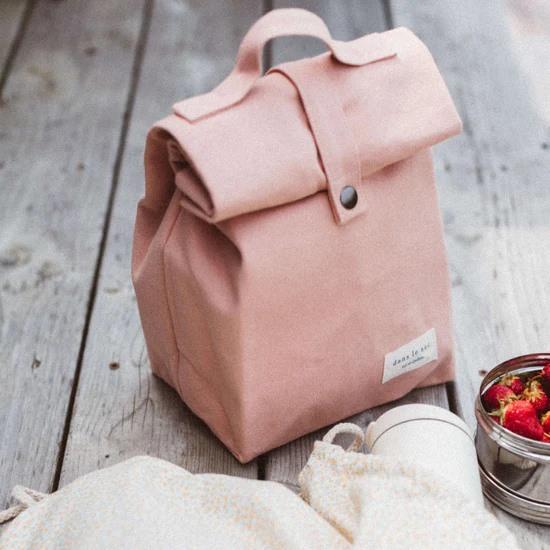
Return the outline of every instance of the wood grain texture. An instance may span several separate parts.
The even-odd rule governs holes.
[[[98,293],[90,328],[60,482],[65,484],[82,474],[139,454],[148,454],[166,459],[193,472],[217,472],[256,478],[257,464],[240,465],[201,421],[188,410],[173,390],[152,375],[150,371],[130,277],[131,242],[137,201],[144,193],[143,152],[147,130],[156,120],[169,113],[173,103],[181,98],[206,91],[218,83],[232,67],[240,40],[248,28],[261,14],[261,3],[255,0],[226,2],[160,0],[155,3],[131,121],[98,289]]]
[[[2,0],[0,3],[0,75],[2,75],[3,70],[8,59],[12,53],[12,48],[17,47],[14,43],[19,33],[24,20],[25,13],[30,0],[25,1],[19,0]],[[0,83],[3,79],[0,76]]]
[[[336,39],[347,40],[357,38],[367,33],[386,30],[387,26],[383,5],[379,1],[359,2],[340,1],[332,2],[317,2],[312,0],[297,2],[274,1],[274,7],[285,7],[289,5],[306,8],[318,14],[324,19],[332,34]],[[315,441],[322,438],[328,428],[309,435],[273,451],[262,457],[264,478],[283,483],[293,489],[297,488],[297,477],[309,457]],[[402,400],[380,407],[375,408],[355,416],[348,420],[366,428],[368,423],[393,406],[414,402],[424,402],[449,408],[445,386],[441,386],[416,390]],[[276,40],[272,47],[271,61],[275,64],[291,59],[317,54],[323,51],[323,45],[311,39],[284,39]]]
[[[0,112],[0,175],[3,194],[0,208],[0,509],[5,504],[11,487],[18,483],[43,491],[51,490],[88,307],[89,296],[107,205],[121,122],[126,102],[135,46],[141,23],[140,3],[67,0],[62,3],[40,2],[34,9],[5,87]]]
[[[464,134],[437,148],[436,158],[438,179],[453,280],[453,295],[458,355],[457,398],[465,418],[474,427],[473,403],[483,373],[505,359],[528,352],[547,351],[550,340],[550,196],[548,189],[550,166],[550,129],[539,97],[549,97],[548,54],[550,50],[548,9],[538,2],[442,2],[426,1],[421,3],[393,0],[391,6],[395,25],[408,25],[427,43],[448,84],[465,124]],[[497,512],[516,534],[524,548],[550,548],[550,529],[514,519],[503,512]],[[546,56],[533,67],[530,50],[521,38],[521,32],[537,41],[538,51],[546,44]]]
[[[246,467],[239,465],[200,421],[187,410],[173,391],[150,374],[129,275],[130,243],[136,203],[143,191],[142,153],[146,130],[176,99],[208,90],[224,77],[231,66],[241,36],[262,11],[262,1],[156,0],[143,63],[135,65],[145,0],[118,2],[71,0],[62,3],[39,1],[31,13],[15,56],[9,53],[25,13],[25,1],[1,0],[0,5],[0,67],[12,60],[0,108],[0,184],[5,191],[0,207],[0,509],[15,482],[46,491],[52,488],[77,365],[82,363],[60,479],[62,485],[82,474],[140,453],[160,456],[194,471],[212,471],[277,480],[293,488],[314,443],[326,429],[279,448]],[[483,371],[509,356],[545,349],[549,341],[550,201],[548,178],[550,163],[550,12],[546,0],[496,0],[492,3],[389,0],[394,25],[408,25],[425,40],[438,62],[466,124],[464,135],[436,148],[436,169],[451,267],[459,372],[454,394],[467,421],[474,426],[472,403]],[[272,7],[301,6],[321,14],[336,38],[350,39],[387,26],[382,0],[291,1],[275,0]],[[550,548],[550,530],[495,511],[511,528],[524,548]],[[312,39],[278,39],[268,57],[274,63],[318,53],[324,47]],[[449,406],[443,386],[414,391],[400,402],[423,402]],[[118,183],[104,251],[101,245],[112,182]],[[396,402],[352,417],[352,421],[364,427]],[[94,270],[101,253],[103,260],[94,300]],[[87,336],[84,330],[90,305],[94,305]],[[124,115],[131,118],[126,141]],[[131,75],[135,67],[142,69],[139,80]]]

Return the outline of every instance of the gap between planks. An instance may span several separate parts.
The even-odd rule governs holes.
[[[19,22],[13,35],[11,42],[7,48],[7,52],[3,60],[0,58],[0,62],[4,61],[0,73],[0,106],[2,101],[2,93],[10,73],[14,61],[26,30],[33,9],[36,2],[36,0],[27,0],[26,4],[20,14]],[[13,24],[10,17],[6,18],[7,24]],[[7,34],[8,29],[1,28],[2,32]],[[2,8],[3,9],[7,9],[7,4]],[[14,4],[18,2],[15,0]]]
[[[63,462],[65,455],[70,427],[82,366],[89,330],[91,318],[95,303],[98,288],[98,284],[106,246],[112,214],[125,148],[129,125],[135,101],[136,91],[148,36],[154,0],[145,0],[142,10],[142,21],[136,46],[134,60],[132,66],[129,89],[123,116],[116,156],[113,168],[112,182],[105,214],[102,233],[90,291],[81,342],[79,349],[74,379],[69,400],[65,422],[53,483],[52,491],[56,491],[59,486]]]
[[[0,371],[0,454],[1,500],[7,504],[9,489],[18,482],[45,492],[52,488],[82,336],[112,177],[137,41],[142,20],[142,12],[126,5],[98,1],[70,0],[62,3],[36,2],[12,58],[9,74],[4,86],[0,114],[2,161],[0,165],[2,184],[8,191],[0,206],[2,229],[0,236],[1,307],[5,315],[0,315],[0,354],[3,367]],[[8,18],[14,24],[20,21],[17,9],[5,8],[14,1],[8,0],[2,6],[3,17],[0,27],[5,29]],[[3,33],[0,44],[7,43]]]
[[[259,0],[226,2],[193,0],[183,4],[164,0],[157,0],[154,4],[150,30],[136,94],[134,113],[131,120],[98,286],[98,294],[94,305],[59,484],[63,486],[83,474],[139,454],[149,454],[168,460],[193,472],[214,472],[257,478],[256,462],[241,466],[189,410],[168,386],[151,375],[129,275],[132,229],[137,201],[143,194],[143,148],[145,135],[153,122],[169,113],[171,105],[182,97],[203,92],[217,84],[230,71],[240,41],[250,24],[261,15],[262,5]],[[120,367],[113,371],[107,366],[114,361]],[[202,32],[207,26],[209,34]]]

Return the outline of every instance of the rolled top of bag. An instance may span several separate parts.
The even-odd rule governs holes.
[[[422,42],[407,29],[399,28],[376,35],[369,35],[349,43],[355,52],[361,52],[362,64],[348,64],[329,52],[320,56],[280,65],[255,81],[241,98],[222,108],[207,95],[194,98],[192,112],[202,114],[201,118],[186,117],[184,108],[158,122],[148,136],[146,154],[151,173],[147,180],[146,196],[151,204],[166,204],[176,185],[181,192],[181,205],[196,215],[212,223],[299,200],[319,192],[326,192],[336,223],[345,223],[369,209],[361,192],[370,175],[460,132],[461,123],[447,89],[429,52]],[[350,186],[359,194],[357,204],[351,207],[340,199],[343,189]],[[201,111],[201,97],[208,103]]]

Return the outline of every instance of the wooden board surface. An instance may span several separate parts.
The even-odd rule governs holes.
[[[550,9],[544,0],[499,0],[492,3],[391,0],[209,1],[139,0],[118,3],[70,0],[60,2],[4,0],[0,5],[0,70],[7,76],[0,104],[0,179],[8,191],[0,205],[0,508],[15,482],[48,491],[84,473],[140,453],[160,456],[194,471],[210,471],[277,480],[295,489],[297,476],[322,430],[274,451],[244,467],[238,464],[202,423],[184,407],[174,392],[150,374],[129,275],[130,243],[136,203],[143,190],[142,158],[145,130],[179,98],[211,89],[230,69],[238,43],[249,25],[268,7],[301,6],[321,14],[336,38],[349,39],[392,25],[408,25],[426,41],[444,75],[465,122],[465,134],[436,148],[436,168],[451,268],[459,371],[456,385],[447,393],[444,386],[414,391],[401,402],[425,402],[458,409],[473,426],[472,402],[482,373],[501,360],[520,353],[543,350],[550,337],[548,309],[550,233],[548,179],[550,164]],[[324,50],[317,40],[277,40],[265,58],[273,64]],[[526,548],[549,548],[550,530],[514,519],[496,510]],[[392,404],[355,416],[351,420],[364,427]]]
[[[5,86],[0,111],[1,172],[3,195],[0,204],[0,278],[0,507],[6,504],[9,491],[17,482],[45,492],[52,489],[84,329],[119,137],[120,123],[126,104],[135,44],[139,34],[142,14],[137,4],[83,0],[69,0],[63,3],[39,2],[32,13]]]
[[[181,4],[168,0],[158,0],[154,6],[128,133],[96,298],[69,435],[67,450],[62,469],[61,483],[65,484],[86,472],[121,461],[137,454],[148,454],[166,459],[194,472],[216,472],[257,478],[256,462],[241,466],[206,427],[182,403],[177,394],[150,372],[130,277],[131,242],[137,201],[144,193],[143,150],[146,131],[158,119],[168,114],[174,101],[211,89],[231,70],[240,40],[248,28],[261,14],[261,2],[255,0],[226,2],[197,0]]]
[[[391,9],[395,25],[407,25],[426,42],[439,65],[463,118],[465,130],[462,136],[437,147],[436,163],[453,283],[453,299],[458,357],[456,393],[461,410],[470,425],[475,426],[473,404],[483,373],[505,359],[525,353],[548,350],[550,338],[550,259],[550,202],[549,183],[550,163],[550,129],[533,102],[532,82],[547,78],[543,67],[529,75],[522,69],[530,52],[515,47],[510,31],[514,25],[531,35],[536,31],[538,40],[545,40],[550,53],[550,30],[530,10],[534,4],[526,2],[478,2],[446,3],[447,9],[440,9],[436,0],[413,4],[404,0],[392,0]],[[509,525],[525,548],[550,547],[550,529],[523,522],[499,511],[498,516]]]

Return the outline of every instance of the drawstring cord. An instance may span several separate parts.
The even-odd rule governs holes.
[[[336,425],[327,432],[323,438],[323,442],[332,443],[337,435],[342,434],[354,435],[354,439],[353,441],[346,450],[349,451],[359,451],[365,442],[365,435],[362,429],[355,424],[349,423],[341,423]]]
[[[12,496],[18,503],[11,507],[3,511],[0,511],[0,525],[9,521],[15,518],[26,509],[40,501],[49,495],[18,485],[12,489]]]

